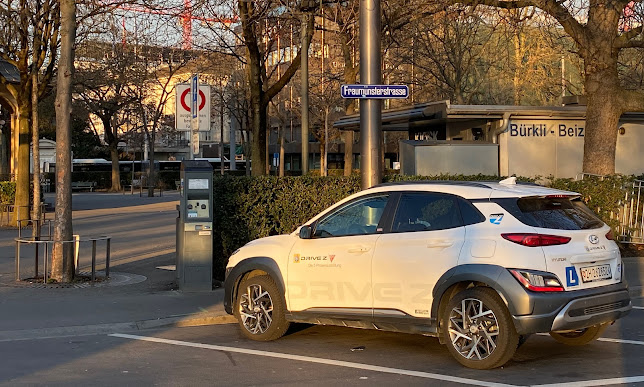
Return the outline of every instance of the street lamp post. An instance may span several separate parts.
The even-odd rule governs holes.
[[[361,174],[361,187],[365,189],[381,183],[382,173],[380,160],[382,143],[381,138],[381,102],[377,99],[360,99],[360,106]],[[371,85],[377,85],[381,83],[381,29],[380,0],[360,0],[360,80],[362,84]]]

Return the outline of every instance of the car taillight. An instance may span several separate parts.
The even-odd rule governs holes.
[[[608,240],[614,240],[614,236],[612,228],[605,236]]]
[[[563,292],[564,289],[557,277],[555,275],[548,273],[517,269],[508,269],[511,273],[526,289],[537,292]]]
[[[500,235],[505,239],[518,244],[529,247],[549,246],[556,245],[560,245],[568,243],[571,239],[570,237],[559,236],[542,234],[530,233],[505,233]]]

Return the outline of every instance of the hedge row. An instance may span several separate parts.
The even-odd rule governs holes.
[[[215,276],[222,279],[227,258],[238,248],[251,240],[265,236],[289,233],[318,213],[343,198],[360,190],[360,177],[356,175],[348,177],[326,177],[306,176],[280,178],[276,177],[236,177],[215,175],[213,187],[215,200],[214,215],[214,229],[219,231],[214,236],[215,268]],[[623,201],[626,187],[630,186],[633,178],[617,176],[601,180],[592,178],[579,181],[568,179],[550,179],[545,184],[557,188],[581,193],[585,202],[605,221],[613,227],[617,226],[616,214]],[[500,177],[480,175],[472,176],[461,175],[415,176],[389,175],[384,178],[384,182],[423,180],[496,181]],[[535,180],[528,178],[518,178],[518,180],[530,182]]]
[[[9,181],[0,181],[0,204],[13,204],[15,199],[16,186],[15,182]]]

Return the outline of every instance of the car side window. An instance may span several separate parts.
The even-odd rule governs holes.
[[[392,227],[392,232],[402,232],[427,231],[448,229],[462,226],[463,224],[456,197],[449,195],[438,193],[403,193],[400,198],[393,222]]]
[[[314,237],[320,238],[340,236],[359,235],[375,234],[389,197],[388,193],[363,198],[350,202],[329,214],[320,220],[315,227]]]

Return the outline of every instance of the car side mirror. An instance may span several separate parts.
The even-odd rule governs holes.
[[[300,239],[311,239],[312,235],[312,229],[310,225],[305,225],[300,228],[299,235]]]

